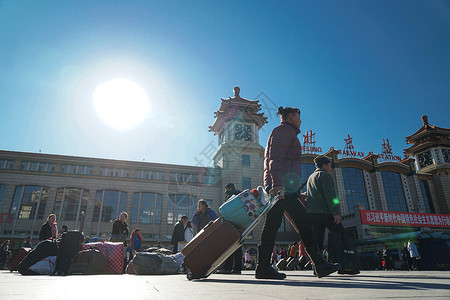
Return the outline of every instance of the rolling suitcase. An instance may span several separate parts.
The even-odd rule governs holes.
[[[287,270],[291,270],[291,271],[296,269],[296,265],[297,266],[299,262],[297,258],[290,257],[290,259],[288,261],[286,268]]]
[[[276,195],[264,208],[258,216],[241,235],[232,224],[221,217],[210,223],[201,230],[185,247],[181,252],[184,256],[184,266],[188,268],[187,278],[190,280],[195,279],[207,278],[211,274],[232,254],[242,245],[247,235],[251,232],[278,200],[280,196]]]
[[[124,264],[124,246],[122,242],[98,242],[94,243],[82,244],[82,249],[84,250],[92,248],[96,248],[100,250],[106,259],[107,263],[107,271],[110,273],[121,274],[123,270]]]
[[[82,250],[82,244],[84,239],[84,235],[78,231],[69,231],[63,233],[61,241],[59,247],[58,252],[55,269],[55,275],[67,275],[70,264],[72,259],[78,252]]]
[[[338,271],[339,274],[360,274],[360,263],[359,256],[353,241],[346,233],[344,228],[341,223],[338,226],[339,232],[335,233],[330,231],[328,235],[328,256],[330,261],[339,263],[341,266],[341,270]]]
[[[23,275],[37,275],[39,274],[29,269],[33,265],[38,262],[49,256],[56,256],[58,252],[58,248],[56,242],[49,240],[45,240],[38,243],[36,247],[26,255],[24,259],[18,264],[16,269]]]
[[[30,248],[19,248],[15,254],[11,257],[7,264],[7,268],[12,272],[16,270],[17,270],[17,266],[26,256],[32,249]]]
[[[280,270],[285,270],[287,265],[287,263],[288,263],[286,258],[284,258],[280,260],[276,265],[277,269]]]

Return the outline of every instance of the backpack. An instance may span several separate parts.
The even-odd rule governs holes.
[[[72,259],[68,274],[81,274],[86,275],[103,274],[107,273],[106,268],[107,263],[105,257],[100,250],[92,248],[78,252]]]

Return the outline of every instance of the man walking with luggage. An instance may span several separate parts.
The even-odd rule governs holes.
[[[223,265],[223,266],[222,270],[218,270],[217,273],[228,274],[241,274],[242,264],[242,246],[241,246],[231,255],[227,258]],[[225,201],[229,200],[233,195],[237,195],[241,193],[242,192],[235,189],[235,185],[232,183],[228,183],[225,187]]]
[[[325,229],[327,228],[334,233],[341,234],[343,245],[348,246],[348,240],[345,235],[346,234],[342,226],[340,217],[338,214],[338,207],[339,201],[336,196],[332,175],[332,167],[331,160],[325,156],[321,155],[314,159],[316,170],[309,176],[307,183],[307,211],[310,219],[315,240],[320,251],[323,251]],[[342,267],[339,274],[355,274],[359,273],[359,267],[353,266],[343,266],[343,262],[339,261]],[[338,249],[337,251],[343,251],[345,249]]]
[[[178,242],[184,241],[184,236],[185,226],[188,221],[188,217],[186,216],[182,216],[180,220],[178,221],[174,227],[172,235],[171,243],[173,246],[173,252],[176,253],[178,252]]]

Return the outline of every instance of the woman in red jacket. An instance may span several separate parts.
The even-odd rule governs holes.
[[[299,108],[279,107],[278,112],[281,119],[281,124],[274,129],[269,137],[265,151],[264,170],[264,185],[270,188],[270,193],[273,197],[282,189],[285,193],[285,198],[278,201],[268,214],[262,231],[258,254],[258,263],[255,274],[255,277],[259,279],[284,279],[286,275],[275,270],[270,264],[270,260],[277,232],[281,224],[283,215],[285,211],[289,214],[299,232],[301,239],[305,246],[307,252],[314,264],[316,273],[319,278],[330,274],[336,271],[341,267],[337,264],[331,264],[325,261],[319,252],[315,243],[305,209],[298,200],[301,186],[301,144],[297,137],[300,132],[300,127],[301,121]]]

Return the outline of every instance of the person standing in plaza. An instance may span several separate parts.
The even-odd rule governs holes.
[[[22,246],[24,248],[32,248],[32,238],[31,236],[27,236],[25,240],[23,241]]]
[[[313,262],[319,278],[330,274],[336,271],[341,267],[337,264],[330,264],[324,260],[315,243],[310,224],[305,209],[298,199],[301,187],[301,175],[302,171],[301,162],[301,145],[297,136],[300,132],[300,127],[301,121],[299,108],[279,107],[278,112],[281,120],[281,124],[273,129],[268,139],[265,150],[264,169],[264,184],[272,196],[276,196],[278,192],[283,191],[285,195],[284,199],[280,199],[272,208],[268,213],[263,227],[259,246],[258,247],[258,263],[255,273],[255,278],[260,279],[284,279],[286,274],[280,273],[270,265],[270,261],[274,244],[278,230],[281,225],[284,212],[287,212],[298,230],[301,239],[304,244],[307,252]]]
[[[178,243],[184,241],[185,227],[185,226],[188,221],[188,217],[186,216],[182,216],[180,220],[175,224],[172,234],[171,243],[173,246],[173,252],[176,253],[178,252]]]
[[[204,199],[200,199],[198,202],[196,211],[192,219],[192,223],[195,227],[196,234],[198,234],[210,221],[214,221],[218,218],[217,214],[210,208],[209,208],[207,203]]]
[[[51,213],[48,217],[46,222],[41,226],[39,234],[39,241],[42,241],[51,238],[56,238],[58,235],[58,230],[56,220],[56,215]]]
[[[10,242],[10,240],[5,240],[0,246],[0,270],[3,270],[7,260],[10,252],[9,248]]]
[[[140,233],[140,229],[138,228],[137,228],[133,230],[130,236],[130,261],[133,257],[133,254],[136,252],[141,252],[142,250],[142,237]]]
[[[407,241],[406,243],[405,241],[404,246],[401,251],[402,255],[403,258],[406,264],[407,269],[410,270],[411,270],[411,259],[410,254],[408,248]]]
[[[220,273],[227,274],[241,274],[242,266],[242,246],[241,246],[232,254],[227,258],[223,265],[222,271],[221,269],[216,272]],[[232,183],[228,183],[225,187],[225,201],[229,200],[233,195],[237,195],[241,193],[241,191],[237,190],[236,189],[234,184]]]
[[[411,270],[418,270],[418,261],[420,258],[420,257],[419,253],[415,244],[410,240],[407,247],[410,254],[411,259],[412,263],[411,266]]]
[[[192,226],[192,222],[190,221],[188,221],[185,226],[184,235],[184,240],[188,243],[192,240],[194,236],[194,232]]]

